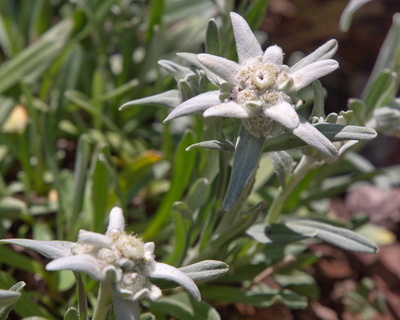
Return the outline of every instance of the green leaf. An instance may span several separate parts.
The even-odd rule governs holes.
[[[49,67],[52,62],[58,55],[63,48],[69,37],[72,27],[72,22],[69,20],[63,20],[49,30],[31,45],[19,53],[0,67],[0,79],[3,79],[0,83],[0,92],[3,92],[22,80],[25,82],[31,82],[37,78],[43,71]]]
[[[293,166],[293,160],[292,158],[287,152],[283,151],[276,151],[278,152],[273,152],[269,153],[274,169],[275,173],[277,176],[281,186],[284,187],[286,184],[287,177],[289,176],[292,170]]]
[[[376,244],[367,238],[348,229],[338,227],[325,223],[317,221],[304,219],[294,220],[284,223],[287,227],[300,234],[307,237],[314,237],[347,250],[368,253],[375,253],[379,250]]]
[[[191,212],[192,211],[193,212],[197,209],[202,207],[208,200],[210,198],[211,186],[210,182],[207,179],[201,178],[197,180],[196,180],[190,189],[184,200],[188,205]]]
[[[149,2],[151,2],[149,7],[150,11],[148,19],[148,28],[146,34],[146,41],[150,40],[153,34],[154,28],[159,24],[160,24],[164,11],[165,3],[164,5],[164,0],[152,0]]]
[[[348,109],[353,111],[354,118],[357,125],[362,125],[366,123],[366,119],[365,114],[366,106],[363,100],[357,99],[351,98],[353,99],[349,99],[348,105]]]
[[[246,291],[238,288],[225,286],[209,286],[202,288],[202,295],[204,299],[215,301],[222,301],[230,303],[241,303],[256,306],[254,307],[265,308],[270,306],[277,302],[280,302],[289,307],[295,309],[301,309],[307,306],[307,298],[288,289],[280,291],[272,289],[264,284],[261,283]]]
[[[319,80],[317,80],[312,83],[312,85],[314,96],[314,102],[311,117],[320,117],[324,118],[325,117],[324,104],[324,91],[322,86]]]
[[[340,21],[340,28],[342,32],[346,32],[349,30],[351,23],[353,15],[360,7],[369,2],[373,0],[350,0],[344,10],[341,16]]]
[[[64,316],[64,320],[79,320],[80,318],[79,312],[76,308],[70,307],[69,307],[66,312]]]
[[[363,99],[365,102],[366,107],[365,114],[365,118],[369,120],[372,116],[375,109],[383,106],[392,102],[398,89],[399,83],[397,74],[389,69],[384,69],[370,85],[366,89],[363,94]]]
[[[14,217],[17,217],[22,213],[26,212],[27,208],[27,204],[23,201],[13,197],[5,197],[0,200],[0,216],[2,219]]]
[[[180,202],[174,202],[171,213],[174,223],[175,232],[175,236],[173,250],[171,254],[165,262],[168,264],[176,266],[181,264],[182,260],[186,255],[189,238],[189,232],[192,220],[192,214],[189,209],[186,203]]]
[[[92,168],[91,173],[92,190],[93,220],[93,226],[91,230],[94,232],[101,232],[104,228],[104,223],[108,214],[107,209],[108,194],[109,182],[109,176],[107,168],[106,160],[110,152],[108,147],[102,146],[97,146],[92,159]]]
[[[260,27],[261,23],[265,17],[266,9],[267,11],[269,1],[267,0],[257,0],[253,2],[252,2],[250,6],[250,8],[246,16],[246,20],[253,30],[257,30]]]
[[[217,311],[211,306],[204,302],[193,303],[190,297],[186,292],[182,292],[177,294],[166,297],[162,297],[156,301],[148,301],[152,312],[160,312],[163,314],[167,313],[176,319],[183,320],[220,320],[220,317]]]
[[[210,260],[205,260],[200,262],[183,267],[179,268],[179,270],[187,274],[192,280],[196,281],[207,280],[219,277],[229,271],[229,266],[225,263],[220,261]]]
[[[15,99],[8,98],[1,96],[0,97],[0,107],[1,105],[0,112],[0,129],[4,129],[2,127],[7,120],[12,111],[16,104],[14,100]]]
[[[239,134],[233,161],[232,170],[227,192],[223,204],[224,209],[227,211],[231,209],[238,201],[242,193],[252,180],[257,169],[264,143],[264,138],[256,138],[243,127],[242,128]]]
[[[393,16],[393,20],[392,25],[381,47],[379,54],[377,58],[372,72],[369,78],[368,83],[363,92],[362,97],[366,96],[365,95],[365,91],[369,88],[370,85],[382,71],[388,68],[393,71],[400,77],[400,63],[399,65],[400,57],[400,14],[396,12]]]
[[[205,49],[206,53],[219,56],[221,55],[220,50],[220,40],[219,31],[214,19],[210,19],[207,26],[205,42]]]
[[[294,270],[287,274],[285,273],[278,273],[273,275],[273,279],[282,287],[287,288],[301,294],[306,296],[310,299],[317,299],[320,293],[318,285],[313,277],[304,272],[298,270]]]
[[[82,205],[83,201],[84,191],[87,179],[88,168],[90,157],[91,148],[90,145],[89,140],[86,135],[82,135],[79,139],[76,151],[75,166],[74,176],[73,199],[71,211],[71,215],[67,221],[67,227],[69,231],[67,239],[75,239],[77,235],[80,225],[77,221],[79,220],[79,216],[82,209]]]
[[[30,293],[24,290],[21,295],[20,299],[19,299],[17,304],[13,307],[13,311],[17,314],[20,319],[32,316],[32,315],[36,315],[37,319],[55,320],[56,318],[49,313],[45,308],[37,303],[37,296],[33,297]],[[13,290],[20,290],[23,284],[20,282],[15,285],[11,285],[16,282],[7,272],[0,271],[0,286],[3,287],[12,286]]]
[[[225,140],[207,140],[209,141],[205,141],[193,144],[186,149],[187,151],[192,150],[198,148],[205,148],[214,150],[223,151],[233,152],[235,151],[235,147],[233,143],[229,141]]]
[[[186,152],[186,148],[190,145],[194,143],[195,137],[192,131],[186,131],[180,142],[176,151],[170,189],[165,196],[149,226],[146,230],[143,236],[144,239],[154,239],[160,232],[160,230],[167,221],[170,216],[170,211],[173,203],[179,200],[187,187],[194,167],[196,156],[196,152]]]

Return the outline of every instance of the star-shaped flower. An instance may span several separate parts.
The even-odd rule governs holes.
[[[84,273],[112,288],[112,298],[117,319],[140,319],[140,309],[138,301],[145,297],[155,300],[161,296],[161,290],[155,285],[150,282],[150,278],[163,279],[173,281],[183,286],[199,302],[201,298],[200,293],[194,281],[183,272],[176,268],[167,264],[156,262],[154,255],[154,242],[144,243],[134,235],[128,235],[124,230],[125,225],[122,209],[115,207],[110,211],[109,224],[105,235],[97,233],[81,230],[76,243],[65,241],[40,241],[24,239],[18,239],[0,240],[0,243],[8,243],[17,244],[32,249],[53,259],[46,267],[47,270],[70,270]]]
[[[338,63],[331,58],[337,50],[337,40],[331,40],[309,55],[291,67],[283,64],[283,51],[278,45],[269,46],[264,52],[246,21],[239,15],[231,12],[231,18],[239,61],[238,63],[218,56],[207,54],[197,54],[198,64],[207,74],[212,73],[219,81],[219,90],[203,93],[182,103],[173,110],[165,120],[167,121],[191,114],[203,113],[203,117],[221,116],[241,119],[244,126],[250,134],[257,138],[263,138],[279,134],[286,130],[290,131],[298,137],[330,158],[334,158],[338,155],[336,148],[326,137],[307,121],[297,114],[296,109],[302,102],[295,95],[301,89],[338,68]]]

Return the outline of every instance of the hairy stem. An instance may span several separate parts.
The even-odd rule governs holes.
[[[95,308],[92,320],[105,320],[109,309],[111,304],[112,287],[111,287],[110,283],[105,282],[101,282],[100,284],[99,291],[96,308]]]
[[[305,176],[315,165],[315,161],[310,158],[306,156],[303,156],[300,161],[287,183],[284,187],[280,187],[276,196],[273,202],[270,207],[266,217],[265,222],[271,224],[276,222],[282,210],[283,206],[293,190],[298,184]]]

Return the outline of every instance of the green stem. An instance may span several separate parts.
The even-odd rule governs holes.
[[[92,320],[105,320],[109,309],[111,304],[111,300],[112,288],[110,283],[106,282],[101,282],[100,284],[99,291],[96,308],[95,308]]]
[[[278,193],[270,207],[266,217],[265,222],[271,224],[276,222],[280,213],[281,213],[284,204],[290,195],[293,190],[298,184],[305,176],[315,165],[315,161],[310,158],[306,156],[303,156],[300,161],[289,180],[285,186],[278,189]]]

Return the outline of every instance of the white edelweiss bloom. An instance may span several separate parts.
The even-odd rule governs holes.
[[[46,266],[46,270],[69,270],[82,272],[99,281],[112,283],[114,304],[118,306],[117,319],[119,314],[139,314],[137,300],[146,297],[156,301],[161,295],[161,291],[158,287],[151,283],[149,278],[154,278],[170,280],[182,285],[199,302],[201,298],[200,293],[194,281],[180,270],[167,264],[156,262],[154,258],[154,243],[143,243],[141,239],[125,233],[123,212],[120,208],[115,207],[110,211],[109,224],[105,235],[83,230],[79,232],[78,241],[72,246],[69,255],[55,259]],[[125,313],[120,308],[128,308]]]
[[[264,52],[246,21],[239,15],[231,12],[231,18],[239,61],[235,62],[221,57],[208,54],[199,54],[197,58],[202,68],[209,73],[215,74],[216,78],[222,79],[219,90],[203,93],[180,104],[169,114],[165,121],[167,121],[187,115],[201,113],[206,117],[216,116],[236,118],[241,119],[244,126],[254,137],[261,138],[281,134],[285,129],[290,131],[301,139],[327,156],[333,158],[337,156],[337,151],[334,145],[321,133],[309,123],[297,114],[296,109],[299,99],[295,96],[298,91],[316,80],[332,72],[339,67],[337,61],[330,59],[335,53],[337,49],[337,40],[331,40],[301,60],[291,67],[283,64],[283,50],[277,45],[268,47]]]

